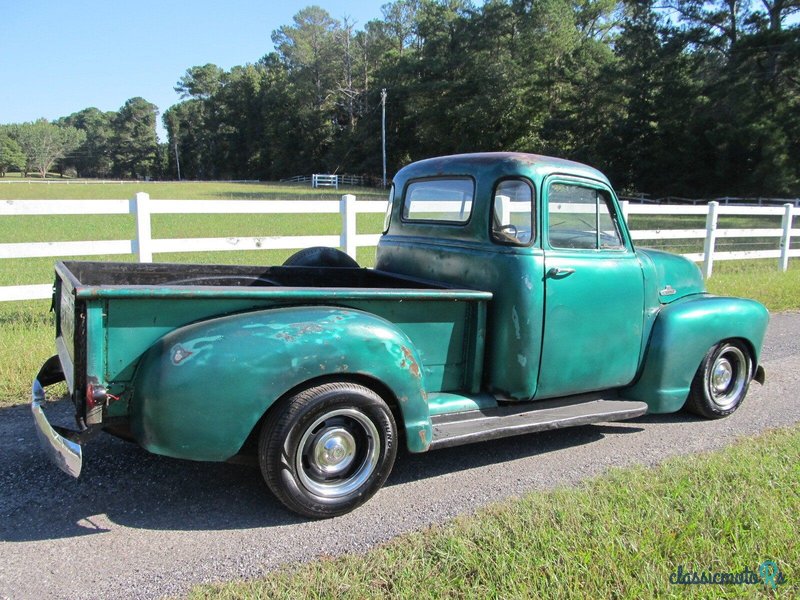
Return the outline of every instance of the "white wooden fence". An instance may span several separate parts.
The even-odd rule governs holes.
[[[356,218],[358,213],[384,213],[386,201],[360,201],[353,195],[345,195],[339,200],[308,201],[206,200],[151,200],[147,193],[138,193],[129,200],[14,200],[0,201],[0,217],[20,215],[136,215],[136,240],[0,243],[0,259],[135,254],[140,262],[152,262],[155,253],[243,250],[299,249],[311,246],[339,247],[355,258],[357,246],[376,246],[381,235],[356,233]],[[783,207],[724,207],[713,201],[707,206],[685,206],[641,205],[622,202],[622,209],[626,219],[633,215],[705,215],[705,229],[632,230],[632,238],[638,242],[648,240],[704,239],[704,252],[683,255],[694,261],[703,262],[704,277],[711,277],[714,261],[765,258],[777,258],[779,269],[786,271],[790,257],[800,257],[800,249],[791,250],[791,237],[800,236],[800,229],[793,229],[793,218],[800,213],[800,209],[788,204]],[[153,239],[151,233],[151,214],[317,214],[341,214],[341,231],[340,235]],[[721,215],[782,217],[782,228],[742,229],[718,229],[718,222]],[[776,238],[775,249],[721,252],[714,249],[719,238]],[[0,301],[50,298],[51,284],[0,287]]]
[[[622,202],[622,211],[627,222],[633,214],[656,216],[664,215],[705,216],[705,229],[695,229],[631,230],[631,236],[634,241],[657,240],[704,239],[704,249],[702,253],[687,253],[682,255],[693,261],[703,263],[702,270],[705,278],[712,276],[714,260],[739,260],[777,258],[779,270],[784,271],[788,270],[788,261],[790,257],[800,257],[800,249],[790,249],[793,236],[800,236],[800,229],[793,229],[793,218],[800,214],[800,209],[789,203],[781,207],[721,206],[715,200],[703,206],[683,206],[641,205]],[[723,238],[777,238],[776,248],[767,250],[716,251],[717,240]],[[781,217],[781,228],[739,228],[719,229],[719,216],[760,217]]]

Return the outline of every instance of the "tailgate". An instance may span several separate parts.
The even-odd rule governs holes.
[[[57,263],[56,268],[56,277],[54,287],[53,308],[55,312],[56,346],[58,357],[71,395],[75,398],[76,376],[83,362],[81,358],[85,355],[85,308],[76,308],[75,288],[77,283],[74,277],[62,263]]]

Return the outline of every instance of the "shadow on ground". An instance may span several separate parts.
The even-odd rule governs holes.
[[[65,538],[103,533],[115,524],[136,528],[179,531],[236,529],[288,525],[305,521],[286,510],[270,493],[254,465],[191,462],[152,455],[134,445],[103,434],[85,446],[83,474],[75,481],[48,462],[38,447],[28,406],[0,409],[0,521],[0,541],[27,541]],[[633,422],[625,424],[592,425],[514,437],[416,455],[401,450],[386,486],[390,489],[411,482],[589,444],[609,435],[631,435],[643,430]],[[69,417],[69,405],[60,401],[48,414],[56,421]],[[664,417],[646,417],[647,421]]]

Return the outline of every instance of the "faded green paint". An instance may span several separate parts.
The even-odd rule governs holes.
[[[99,382],[104,380],[107,342],[107,329],[105,321],[106,306],[104,302],[92,302],[87,304],[86,313],[86,322],[87,338],[92,341],[87,347],[87,360],[85,368],[88,380],[95,380]],[[85,393],[84,389],[78,392]]]
[[[75,290],[76,298],[89,300],[103,298],[130,298],[139,300],[145,298],[165,299],[172,298],[225,300],[230,299],[248,299],[278,301],[295,303],[300,302],[320,302],[381,299],[388,300],[486,300],[492,297],[488,294],[479,291],[448,289],[383,289],[317,288],[298,288],[220,287],[172,286],[154,287],[138,286],[81,286]]]
[[[225,460],[237,452],[264,413],[278,398],[306,382],[322,378],[364,378],[382,383],[392,392],[402,415],[410,451],[425,451],[432,438],[421,361],[411,340],[394,325],[382,318],[358,310],[320,307],[296,307],[251,312],[213,319],[177,329],[160,339],[145,355],[138,370],[131,407],[132,427],[135,437],[144,448],[156,453],[199,460]]]
[[[544,273],[543,253],[537,248],[486,247],[474,242],[470,244],[452,244],[442,239],[402,238],[396,236],[381,240],[378,256],[378,268],[434,280],[492,291],[493,299],[487,309],[487,326],[489,333],[485,341],[487,359],[484,363],[485,383],[491,392],[517,399],[529,399],[535,394],[538,375],[544,299],[540,292]]]
[[[645,273],[646,281],[649,285],[648,292],[649,296],[648,303],[655,307],[659,304],[668,304],[689,295],[706,292],[705,287],[700,269],[695,264],[680,256],[657,250],[644,248],[637,251]]]
[[[731,339],[745,340],[753,352],[754,362],[757,366],[769,316],[767,310],[758,302],[736,298],[717,297],[708,295],[694,295],[685,297],[666,306],[658,314],[648,344],[648,351],[639,377],[634,385],[622,391],[625,397],[646,402],[650,412],[661,413],[674,412],[682,408],[688,395],[692,379],[708,350],[721,341]]]

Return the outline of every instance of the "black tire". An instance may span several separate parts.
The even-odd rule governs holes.
[[[335,248],[327,247],[309,247],[295,253],[286,260],[282,265],[287,266],[331,267],[338,267],[359,268],[358,264],[354,259],[344,252]]]
[[[718,419],[733,413],[741,404],[745,397],[753,374],[753,363],[748,348],[738,340],[728,340],[719,343],[710,349],[703,360],[692,382],[689,396],[686,403],[686,410],[709,419]]]
[[[329,518],[349,512],[364,503],[379,490],[391,472],[397,452],[397,438],[395,421],[387,404],[371,389],[352,383],[329,383],[309,388],[285,400],[273,408],[262,426],[259,443],[259,461],[262,473],[270,489],[287,508],[303,516],[314,518]]]

